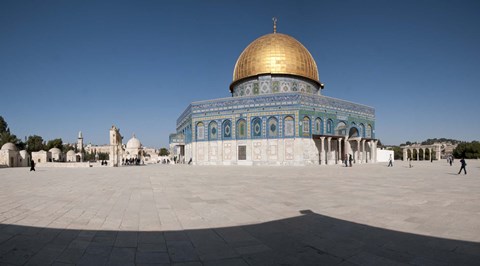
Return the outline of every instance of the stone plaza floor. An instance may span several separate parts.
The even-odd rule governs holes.
[[[311,265],[480,265],[480,160],[468,160],[467,175],[457,175],[459,164],[458,159],[452,167],[446,161],[424,162],[413,162],[413,168],[408,168],[407,162],[397,162],[390,168],[383,164],[355,165],[351,168],[336,166],[280,167],[157,165],[112,168],[104,167],[80,168],[37,168],[37,172],[29,172],[28,168],[0,168],[0,265]]]

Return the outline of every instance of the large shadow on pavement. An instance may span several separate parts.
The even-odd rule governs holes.
[[[0,226],[0,265],[63,265],[67,264],[86,265],[137,265],[150,264],[167,265],[179,263],[183,265],[391,265],[395,264],[416,265],[480,265],[480,243],[445,239],[383,229],[332,218],[305,210],[296,217],[258,224],[221,228],[211,228],[195,230],[155,232],[139,232],[54,229],[2,224]]]

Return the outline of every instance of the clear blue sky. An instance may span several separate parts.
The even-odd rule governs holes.
[[[2,1],[0,5],[0,114],[8,123],[13,133],[20,137],[36,134],[46,139],[61,138],[66,142],[75,142],[78,131],[83,132],[86,143],[104,144],[108,142],[108,131],[113,123],[120,128],[126,142],[134,132],[146,147],[164,147],[168,146],[168,134],[174,132],[176,119],[191,101],[228,97],[235,62],[245,47],[255,39],[272,31],[272,16],[278,17],[278,31],[292,36],[304,44],[317,62],[321,81],[326,84],[325,95],[376,107],[376,135],[385,144],[399,144],[406,141],[421,141],[427,138],[442,137],[469,140],[479,139],[480,89],[480,1],[274,1]]]

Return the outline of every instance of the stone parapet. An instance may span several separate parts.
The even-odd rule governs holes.
[[[94,166],[99,166],[101,165],[97,163],[83,162],[48,162],[46,163],[36,163],[35,166],[37,168],[82,168],[86,168]]]

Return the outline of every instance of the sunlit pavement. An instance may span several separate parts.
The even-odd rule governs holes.
[[[445,161],[425,162],[413,162],[413,169],[405,162],[395,162],[392,168],[385,164],[342,166],[276,167],[157,165],[112,168],[104,167],[80,168],[37,168],[37,172],[29,172],[29,168],[0,168],[0,265],[67,265],[71,264],[86,265],[178,265],[386,265],[394,264],[417,265],[478,265],[480,258],[480,160],[467,160],[468,175],[457,175],[460,166],[458,160],[451,167]]]

